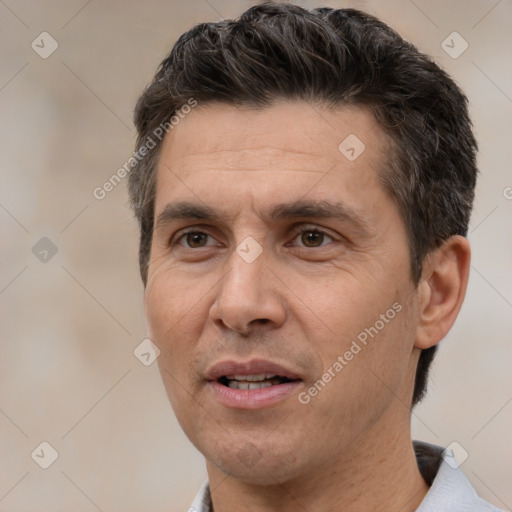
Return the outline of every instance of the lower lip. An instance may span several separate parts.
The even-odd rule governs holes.
[[[250,390],[236,389],[228,387],[216,381],[209,381],[208,386],[212,391],[217,401],[227,407],[238,409],[257,409],[270,406],[288,397],[294,393],[297,393],[297,389],[300,385],[302,381],[294,381],[262,388]]]

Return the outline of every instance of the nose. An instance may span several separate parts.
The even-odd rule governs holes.
[[[225,274],[219,285],[217,296],[210,310],[210,319],[220,328],[229,329],[246,336],[257,330],[275,329],[283,325],[286,317],[286,310],[283,297],[278,290],[284,286],[269,267],[266,257],[262,253],[255,261],[248,263],[234,250],[228,261]]]

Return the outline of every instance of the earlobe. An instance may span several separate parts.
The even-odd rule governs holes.
[[[470,248],[468,240],[460,235],[455,235],[446,240],[442,246],[431,252],[425,260],[423,276],[418,286],[418,322],[414,347],[421,349],[427,349],[439,343],[446,335],[454,323],[462,305],[466,292],[469,274],[470,262]]]

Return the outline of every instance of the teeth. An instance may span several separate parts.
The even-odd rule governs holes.
[[[260,382],[241,382],[237,380],[230,380],[227,386],[233,389],[248,390],[254,390],[272,386],[272,385],[281,383],[277,380],[271,381],[267,380]]]
[[[274,374],[264,373],[259,374],[247,375],[228,375],[224,377],[227,381],[226,385],[232,389],[249,390],[254,390],[281,384],[283,383],[283,379]]]
[[[265,374],[261,373],[263,374],[249,375],[234,375],[226,376],[227,379],[231,380],[235,380],[245,382],[258,382],[274,378],[277,375],[273,374]]]

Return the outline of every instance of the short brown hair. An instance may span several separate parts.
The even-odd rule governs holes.
[[[354,9],[319,8],[309,11],[294,5],[267,3],[250,8],[237,19],[197,25],[181,36],[170,53],[161,64],[154,78],[137,102],[134,119],[138,132],[137,151],[158,127],[165,123],[192,98],[200,104],[218,102],[262,109],[277,99],[295,99],[318,102],[333,106],[358,105],[370,108],[380,126],[393,142],[388,163],[389,170],[381,173],[382,182],[397,204],[408,232],[411,278],[415,284],[419,283],[424,257],[450,236],[467,234],[477,176],[476,159],[477,145],[473,135],[465,96],[450,77],[429,58],[375,17]],[[161,141],[133,167],[129,177],[130,201],[141,226],[139,259],[142,278],[146,284],[153,228],[156,170]],[[436,351],[435,346],[422,351],[418,364],[413,400],[413,406],[424,396],[430,364]]]

